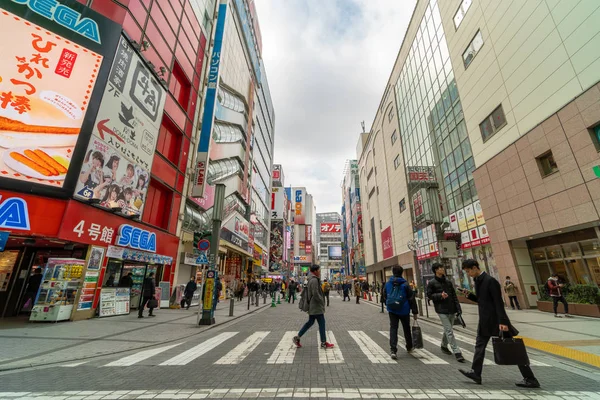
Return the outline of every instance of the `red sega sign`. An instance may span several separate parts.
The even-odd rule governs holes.
[[[58,233],[65,210],[67,205],[67,201],[13,192],[4,190],[0,190],[0,230],[8,231],[14,234],[56,237]]]

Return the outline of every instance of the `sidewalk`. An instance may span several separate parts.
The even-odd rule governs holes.
[[[129,315],[101,318],[72,322],[46,323],[27,323],[22,320],[13,320],[0,324],[0,371],[43,365],[73,363],[97,356],[116,353],[153,346],[162,343],[186,339],[212,328],[271,306],[268,300],[264,306],[261,301],[259,307],[252,306],[247,310],[248,299],[235,303],[233,317],[229,317],[229,299],[218,304],[215,313],[215,324],[210,326],[201,326],[197,325],[198,307],[192,307],[188,310],[163,308],[155,311],[156,318],[137,319],[137,311],[133,310]]]

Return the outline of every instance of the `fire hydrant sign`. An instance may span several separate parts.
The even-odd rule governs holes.
[[[94,126],[92,138],[88,146],[75,191],[75,196],[86,199],[96,199],[102,207],[113,210],[118,210],[127,215],[141,215],[145,203],[151,168],[162,118],[166,94],[165,90],[125,38],[121,37]]]

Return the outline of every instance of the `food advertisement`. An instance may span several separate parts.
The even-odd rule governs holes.
[[[57,187],[62,187],[71,163],[71,159],[103,58],[100,54],[87,50],[66,39],[6,11],[0,9],[0,23],[4,32],[11,35],[2,41],[2,56],[0,60],[0,173],[7,178]]]
[[[163,110],[166,97],[164,89],[125,38],[121,37],[93,129],[93,134],[88,146],[75,189],[75,197],[97,202],[102,207],[128,215],[141,215],[145,203],[151,168],[163,114]]]

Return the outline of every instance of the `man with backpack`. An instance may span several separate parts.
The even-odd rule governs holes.
[[[324,314],[325,310],[325,304],[323,292],[320,281],[320,268],[317,264],[310,266],[310,274],[306,289],[302,291],[299,307],[301,310],[309,313],[309,319],[293,339],[293,343],[299,348],[301,347],[300,339],[310,328],[316,320],[319,326],[320,339],[321,343],[321,348],[326,349],[335,347],[326,341],[326,331]]]
[[[412,352],[413,348],[413,343],[410,324],[410,312],[412,311],[414,320],[417,320],[418,310],[413,291],[402,276],[403,268],[397,265],[392,268],[393,275],[383,287],[382,296],[382,301],[386,306],[390,321],[390,340],[391,358],[396,361],[397,357],[398,329],[400,321],[402,324],[407,352]]]
[[[294,304],[296,299],[296,293],[298,288],[298,284],[293,280],[290,280],[289,284],[287,285],[288,293],[288,303],[290,303]]]
[[[433,301],[436,312],[442,323],[444,330],[441,345],[441,352],[449,355],[454,354],[458,362],[466,362],[457,344],[454,336],[453,327],[454,321],[457,315],[461,314],[461,307],[453,283],[444,275],[444,266],[440,263],[433,263],[432,270],[435,275],[429,282],[427,288],[427,296]],[[452,352],[447,348],[448,344],[451,346]]]
[[[324,295],[327,301],[327,306],[329,306],[329,295],[331,287],[331,285],[329,284],[327,279],[325,279],[323,283],[322,288]]]

